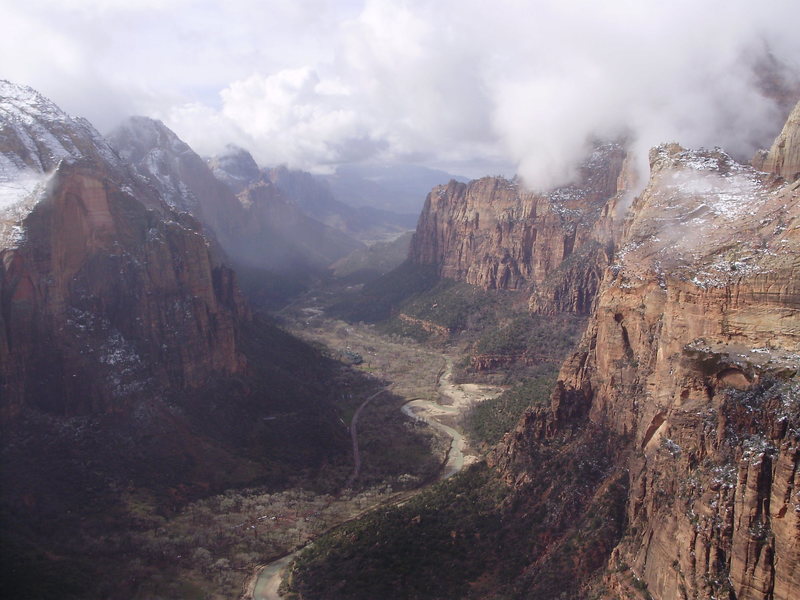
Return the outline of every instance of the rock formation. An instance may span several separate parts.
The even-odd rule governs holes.
[[[2,134],[3,188],[19,192],[16,198],[7,194],[3,208],[0,283],[0,368],[5,412],[27,403],[60,414],[77,414],[104,408],[152,385],[178,389],[199,386],[210,373],[235,373],[243,368],[243,358],[236,344],[236,322],[247,315],[231,271],[214,260],[197,222],[187,215],[174,214],[151,189],[135,178],[97,133],[86,122],[72,119],[31,89],[2,84],[4,114]],[[33,177],[39,181],[35,189],[15,188],[18,180]]]
[[[26,523],[41,522],[53,529],[52,516],[69,509],[74,518],[60,517],[59,526],[75,526],[87,499],[110,510],[122,490],[138,487],[163,496],[187,494],[317,464],[347,446],[330,404],[332,366],[315,351],[268,324],[252,318],[238,288],[234,272],[220,260],[198,222],[181,203],[200,199],[181,178],[145,179],[122,160],[87,122],[71,118],[30,88],[0,83],[0,427],[4,444],[0,445],[0,510],[12,512]],[[203,168],[183,145],[171,146],[184,157],[177,164],[187,168],[187,181],[203,181]],[[266,416],[289,409],[304,417],[278,429],[264,424]],[[198,212],[208,218],[201,202]]]
[[[194,215],[216,239],[230,259],[239,264],[288,273],[325,268],[334,261],[361,247],[359,242],[311,217],[290,200],[258,168],[251,156],[244,150],[232,147],[228,153],[213,160],[208,164],[161,122],[142,117],[132,117],[110,134],[109,141],[121,157],[133,165],[142,180],[153,186],[173,208]]]
[[[791,113],[784,128],[764,158],[762,170],[779,175],[790,181],[800,178],[800,104],[798,104]]]
[[[577,183],[542,194],[526,191],[519,182],[491,176],[465,184],[452,181],[447,185],[435,188],[427,198],[410,251],[410,259],[417,264],[438,265],[440,276],[463,281],[489,289],[532,290],[531,307],[538,312],[569,311],[583,313],[590,312],[602,272],[614,253],[614,241],[621,222],[617,213],[617,204],[624,201],[630,178],[630,167],[626,162],[626,151],[618,144],[598,145],[581,169]]]
[[[577,352],[562,368],[550,408],[531,411],[497,451],[494,459],[508,480],[518,486],[538,476],[535,457],[540,446],[573,432],[602,431],[618,440],[616,466],[608,471],[608,480],[627,472],[626,526],[608,561],[601,597],[641,598],[644,589],[655,599],[719,598],[788,600],[800,596],[800,388],[797,375],[800,364],[800,186],[783,167],[798,150],[791,118],[770,156],[780,156],[772,170],[783,179],[737,163],[722,151],[689,151],[671,143],[650,152],[651,176],[646,190],[633,202],[614,264],[606,269],[593,317]]]
[[[247,221],[245,212],[226,184],[219,181],[209,169],[204,160],[162,123],[146,117],[130,117],[107,136],[108,143],[118,152],[121,159],[133,166],[144,181],[153,186],[162,199],[174,210],[191,214],[201,222],[209,235],[215,236],[224,248],[229,248]]]

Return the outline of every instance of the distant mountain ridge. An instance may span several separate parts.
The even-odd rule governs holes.
[[[418,215],[421,209],[426,195],[434,186],[447,184],[451,180],[466,183],[469,179],[445,171],[412,165],[347,165],[338,167],[333,174],[320,176],[330,187],[335,197],[342,202],[353,206]]]
[[[139,175],[156,187],[165,198],[177,208],[196,215],[217,239],[224,250],[233,260],[252,267],[258,267],[285,273],[326,268],[329,264],[361,246],[359,242],[307,215],[256,169],[249,154],[239,152],[209,165],[162,123],[145,117],[132,117],[108,135],[112,146],[134,165]]]
[[[264,171],[270,181],[277,185],[286,196],[291,199],[308,214],[327,225],[363,241],[386,239],[413,227],[416,221],[416,214],[399,214],[390,210],[382,210],[368,206],[355,206],[339,200],[332,191],[325,177],[282,167],[276,167]]]

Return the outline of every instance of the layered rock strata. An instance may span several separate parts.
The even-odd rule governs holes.
[[[542,194],[526,191],[519,182],[489,176],[466,184],[451,181],[448,185],[436,187],[428,196],[410,249],[410,259],[417,264],[437,265],[441,277],[456,279],[489,289],[532,290],[532,309],[542,312],[570,311],[584,313],[590,312],[603,269],[610,260],[621,223],[616,205],[624,200],[632,176],[625,150],[617,144],[606,144],[597,147],[581,169],[577,183]]]
[[[31,89],[4,84],[1,141],[3,162],[1,186],[6,192],[2,209],[2,246],[0,250],[0,372],[4,412],[13,412],[25,404],[63,415],[104,411],[150,388],[182,390],[199,386],[212,374],[232,374],[242,370],[245,362],[236,342],[238,323],[247,316],[232,271],[215,260],[195,218],[173,212],[147,184],[136,177],[86,122],[72,119]],[[32,176],[38,182],[30,188],[18,185]]]
[[[535,448],[576,428],[604,430],[626,445],[623,458],[609,476],[628,470],[627,525],[608,562],[602,597],[640,598],[644,589],[655,599],[721,598],[788,600],[800,596],[800,385],[800,359],[800,184],[740,165],[720,150],[692,152],[672,144],[652,150],[650,183],[633,204],[614,264],[606,269],[593,318],[576,354],[563,365],[550,408],[531,411],[499,448],[494,459],[510,482],[520,485],[536,476]],[[791,156],[796,149],[790,143],[782,156]]]

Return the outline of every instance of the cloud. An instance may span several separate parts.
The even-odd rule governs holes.
[[[260,162],[323,170],[351,161],[402,161],[472,168],[468,175],[518,170],[532,187],[546,187],[568,180],[591,138],[627,137],[641,158],[656,143],[674,140],[691,147],[721,145],[743,158],[778,132],[781,114],[757,89],[754,66],[768,49],[794,74],[800,73],[800,40],[792,19],[796,0],[728,0],[688,1],[610,0],[600,3],[557,0],[442,0],[436,1],[232,0],[226,4],[200,0],[135,3],[114,0],[59,3],[33,0],[8,6],[9,35],[0,41],[0,70],[7,76],[33,84],[73,113],[85,114],[106,128],[114,117],[133,111],[161,118],[201,153],[214,153],[231,141],[250,149]]]
[[[386,146],[386,142],[373,136],[374,126],[368,115],[359,112],[348,88],[333,80],[323,81],[311,68],[286,69],[266,77],[255,75],[232,84],[221,93],[222,109],[218,115],[212,115],[217,121],[226,120],[245,145],[253,149],[257,159],[264,164],[286,163],[303,168],[314,169],[342,163],[357,162],[373,156]],[[199,132],[197,144],[202,145],[203,132]]]
[[[797,66],[800,49],[790,27],[776,27],[774,14],[790,14],[789,2],[776,2],[755,12],[748,3],[731,3],[674,1],[670,3],[618,2],[585,6],[578,12],[568,3],[541,3],[549,28],[517,53],[522,69],[498,73],[491,87],[495,101],[494,124],[499,138],[520,166],[520,173],[535,187],[546,187],[567,180],[589,137],[629,137],[639,157],[646,157],[648,148],[663,141],[677,141],[690,147],[721,145],[745,156],[774,135],[780,119],[774,105],[757,92],[751,63],[764,49],[765,39],[780,56]]]

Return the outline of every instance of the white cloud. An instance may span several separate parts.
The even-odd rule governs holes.
[[[797,0],[688,1],[610,0],[600,3],[557,0],[437,0],[354,0],[345,3],[331,0],[232,0],[226,4],[202,0],[124,2],[120,0],[55,2],[0,0],[8,33],[0,42],[0,73],[35,86],[71,111],[92,118],[103,129],[126,112],[136,111],[162,118],[201,153],[212,153],[231,141],[251,149],[261,162],[324,170],[343,162],[366,160],[407,160],[438,165],[474,165],[473,176],[511,162],[533,186],[543,187],[568,178],[589,137],[628,134],[643,157],[649,146],[670,139],[688,146],[723,145],[743,155],[775,133],[779,116],[755,89],[751,66],[766,44],[796,73],[800,72],[800,41],[793,20]]]

